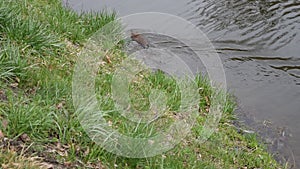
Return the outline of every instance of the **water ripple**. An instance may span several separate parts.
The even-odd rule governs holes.
[[[189,7],[184,14],[187,18],[208,32],[213,32],[218,40],[215,42],[223,42],[247,46],[251,46],[255,49],[271,49],[276,50],[288,44],[299,35],[300,25],[300,1],[274,0],[255,0],[257,1],[249,0],[233,0],[229,1],[225,0],[191,0],[188,4]]]

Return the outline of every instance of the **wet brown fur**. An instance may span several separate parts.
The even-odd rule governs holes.
[[[149,48],[149,44],[143,35],[134,33],[131,33],[131,38],[132,40],[137,42],[139,44],[144,48]]]

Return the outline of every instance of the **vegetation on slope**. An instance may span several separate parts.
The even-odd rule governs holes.
[[[102,26],[116,18],[115,14],[101,13],[92,13],[78,14],[62,6],[59,0],[24,0],[18,1],[2,0],[0,4],[0,137],[0,167],[5,168],[136,168],[281,168],[269,153],[258,142],[255,135],[251,134],[240,135],[232,124],[234,107],[234,103],[229,99],[224,106],[223,115],[217,130],[204,144],[198,144],[195,140],[207,113],[207,109],[210,104],[210,95],[214,92],[205,79],[200,77],[195,80],[200,90],[199,95],[203,98],[199,104],[201,116],[197,120],[198,124],[193,128],[193,132],[171,151],[151,158],[137,159],[131,159],[117,156],[106,151],[92,141],[82,128],[75,114],[72,102],[72,75],[77,55],[84,47],[85,41]],[[144,72],[130,88],[133,92],[132,99],[136,106],[142,108],[149,105],[145,99],[149,94],[149,90],[135,90],[140,88],[147,89],[159,87],[165,91],[169,97],[168,103],[171,112],[176,106],[178,99],[176,95],[176,83],[161,72],[152,73]],[[110,58],[100,66],[96,84],[101,87],[97,93],[100,98],[109,95],[112,75],[118,65],[126,56],[119,47],[109,52]],[[111,114],[108,118],[112,120],[113,125],[118,125],[120,129],[126,130],[129,125],[123,125],[125,121],[115,114]],[[102,103],[105,109],[114,108],[109,97],[107,102]]]

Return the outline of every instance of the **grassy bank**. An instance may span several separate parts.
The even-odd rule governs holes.
[[[107,23],[115,19],[115,14],[100,13],[96,14],[78,14],[62,7],[59,0],[41,1],[35,0],[13,1],[5,0],[0,3],[0,123],[0,167],[5,168],[137,168],[282,168],[257,140],[255,135],[251,134],[241,135],[232,124],[234,105],[230,98],[223,107],[223,115],[216,132],[204,144],[198,144],[195,140],[210,106],[210,96],[214,91],[205,79],[199,77],[195,79],[201,98],[199,116],[191,134],[173,149],[163,154],[151,158],[137,159],[131,159],[117,156],[106,151],[92,141],[82,128],[76,116],[72,101],[72,76],[77,54],[83,49],[85,41],[96,31]],[[168,120],[172,120],[172,113],[178,109],[179,98],[176,85],[173,79],[166,76],[160,72],[153,73],[143,72],[137,76],[134,83],[130,87],[132,102],[136,108],[144,109],[150,106],[146,98],[150,93],[150,88],[157,88],[166,91],[168,109],[165,114]],[[96,89],[98,97],[107,98],[102,104],[102,108],[108,110],[113,109],[113,101],[110,95],[111,90],[112,74],[120,62],[127,57],[121,49],[117,48],[109,52],[110,59],[101,64],[97,77],[96,84],[101,87]],[[134,130],[137,124],[128,124],[115,113],[111,113],[105,118],[121,130]],[[141,134],[146,131],[141,130],[134,134]]]

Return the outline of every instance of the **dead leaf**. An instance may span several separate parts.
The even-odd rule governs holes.
[[[107,61],[110,65],[112,63],[110,58],[109,55],[105,55]]]
[[[66,151],[60,152],[62,151],[57,151],[57,152],[60,156],[64,157],[68,156],[68,152]]]
[[[69,162],[64,162],[64,166],[67,167],[71,167],[71,164],[73,163]]]
[[[34,87],[29,89],[25,92],[31,95],[35,95],[37,90],[37,87]]]
[[[86,156],[90,153],[90,150],[88,146],[86,150],[84,153],[85,157]]]
[[[3,119],[2,122],[2,126],[5,130],[6,129],[8,125],[8,121],[5,119]]]
[[[204,110],[207,112],[209,112],[209,108],[208,107]]]
[[[48,169],[52,169],[55,167],[53,166],[55,165],[44,162],[42,162],[41,165],[42,168]]]
[[[20,136],[20,137],[23,142],[27,142],[31,140],[30,139],[29,136],[25,133]]]
[[[72,146],[68,145],[63,144],[62,146],[64,149],[68,149]]]
[[[0,129],[0,139],[4,138],[4,135],[2,131]]]
[[[19,83],[11,83],[10,86],[14,88],[18,87]]]
[[[59,141],[56,145],[56,147],[59,151],[63,151],[64,149],[62,147],[60,142]]]
[[[63,102],[58,103],[56,107],[58,109],[62,109],[65,104],[65,101],[61,101]]]
[[[0,90],[0,100],[5,101],[7,101],[7,97],[4,91],[2,90]]]
[[[148,140],[148,142],[151,146],[152,145],[156,142],[152,140]]]
[[[20,83],[20,80],[17,76],[15,79],[17,83]]]
[[[110,120],[109,119],[108,124],[110,127],[113,125],[113,122]]]
[[[210,102],[208,96],[205,96],[205,100],[207,105],[210,106]]]

